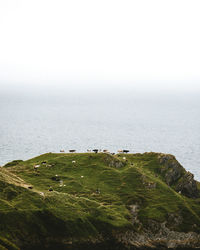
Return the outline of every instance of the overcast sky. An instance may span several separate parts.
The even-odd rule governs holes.
[[[69,0],[0,0],[0,86],[7,84],[15,85],[21,83],[29,85],[50,84],[62,84],[68,86],[75,84],[85,85],[90,84],[98,88],[104,85],[113,86],[124,84],[138,88],[145,87],[145,88],[172,89],[192,91],[200,91],[200,34],[199,30],[200,20],[200,0],[194,0],[105,0]]]

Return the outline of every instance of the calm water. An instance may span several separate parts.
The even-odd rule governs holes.
[[[128,149],[132,152],[146,152],[151,151],[169,153],[174,154],[183,166],[194,174],[196,179],[200,180],[200,118],[199,114],[200,102],[198,97],[185,99],[153,99],[149,100],[137,98],[132,98],[130,94],[128,98],[118,96],[112,97],[108,95],[104,98],[99,97],[87,98],[82,98],[76,95],[59,98],[60,97],[46,95],[38,97],[3,96],[0,101],[0,165],[15,159],[27,159],[46,152],[59,152],[60,149],[76,149],[77,151],[84,152],[88,149],[98,148],[105,149],[115,152],[119,149]]]

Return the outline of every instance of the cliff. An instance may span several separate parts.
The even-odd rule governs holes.
[[[156,153],[110,155],[106,153],[76,153],[68,154],[62,153],[56,154],[48,153],[26,161],[13,161],[0,168],[0,249],[154,249],[179,248],[183,249],[200,248],[200,183],[194,180],[193,175],[185,170],[172,155]]]

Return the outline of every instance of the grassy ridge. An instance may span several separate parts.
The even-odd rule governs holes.
[[[48,153],[26,161],[15,161],[6,165],[0,172],[0,214],[1,218],[0,231],[0,236],[17,245],[19,241],[23,240],[27,248],[31,239],[34,244],[47,244],[45,239],[49,238],[53,241],[60,241],[64,238],[74,242],[87,238],[96,239],[102,234],[108,237],[113,230],[116,231],[131,229],[141,232],[150,219],[160,222],[168,221],[169,215],[180,215],[185,219],[177,225],[174,223],[168,223],[171,228],[178,231],[200,231],[200,211],[199,203],[200,199],[190,199],[176,192],[173,188],[168,186],[164,181],[160,171],[161,165],[158,159],[159,154],[154,153],[119,155],[113,156],[104,153],[56,154]],[[138,212],[134,216],[131,208],[133,205],[138,207]],[[40,166],[34,169],[35,164]]]

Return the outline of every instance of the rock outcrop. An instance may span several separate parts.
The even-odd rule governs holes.
[[[196,233],[192,232],[187,233],[181,232],[172,231],[167,228],[165,224],[167,223],[157,224],[153,223],[150,223],[148,228],[145,230],[143,234],[132,232],[134,231],[127,231],[126,233],[120,234],[117,235],[118,241],[124,245],[127,246],[127,249],[178,249],[176,248],[185,249],[199,249],[200,245],[200,235]],[[155,228],[157,228],[157,232],[155,232]]]
[[[188,172],[182,177],[182,178],[179,183],[178,183],[176,187],[176,191],[179,192],[184,195],[190,198],[199,198],[200,196],[200,195],[199,191],[197,187],[197,183],[194,179],[194,175],[192,173]]]
[[[178,192],[190,198],[196,198],[200,197],[200,193],[197,187],[197,183],[194,179],[194,175],[191,173],[186,171],[180,164],[173,155],[168,155],[160,154],[158,157],[161,168],[160,172],[163,177],[165,182],[170,186],[171,186]]]

